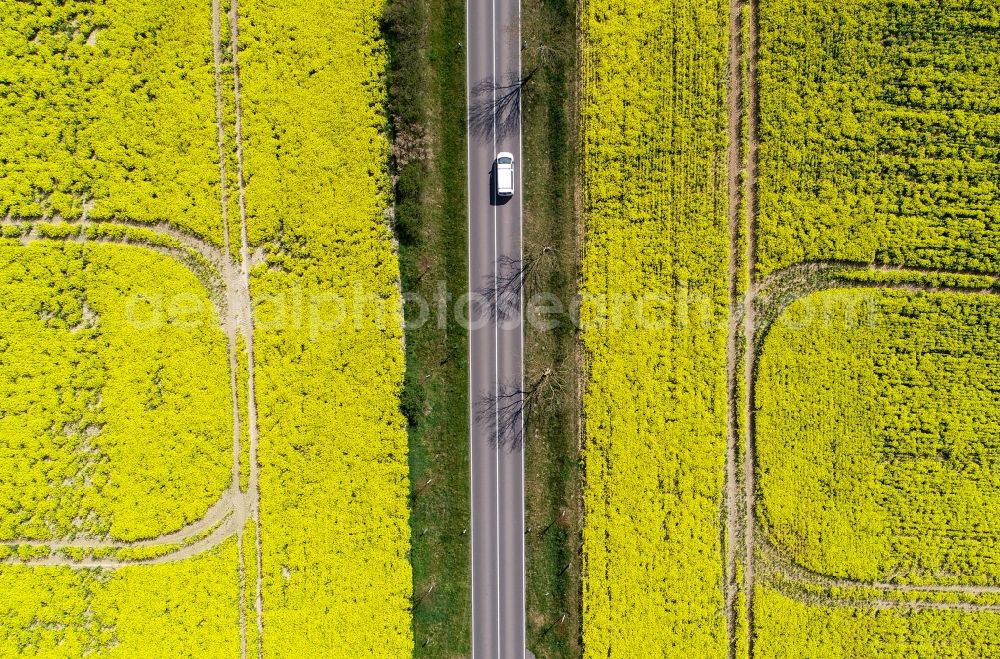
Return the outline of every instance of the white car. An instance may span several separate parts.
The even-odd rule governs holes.
[[[500,152],[496,158],[496,193],[498,197],[511,197],[514,193],[514,175],[513,166],[514,162],[513,155],[508,152]]]

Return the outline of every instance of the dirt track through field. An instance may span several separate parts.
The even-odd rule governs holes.
[[[172,532],[157,537],[133,541],[117,541],[106,538],[82,538],[47,540],[27,539],[9,539],[4,544],[47,548],[54,552],[67,549],[120,549],[129,550],[160,547],[166,548],[163,554],[143,559],[86,558],[75,560],[54,553],[42,558],[21,559],[13,556],[0,561],[5,564],[68,566],[78,568],[119,568],[133,565],[158,564],[187,559],[218,546],[222,541],[238,532],[247,516],[247,498],[239,489],[239,480],[234,480],[215,503],[210,506],[202,517]],[[0,227],[19,228],[20,242],[25,245],[43,240],[53,242],[64,241],[130,245],[152,250],[170,257],[187,266],[206,286],[210,297],[217,298],[217,314],[224,327],[231,312],[227,302],[234,281],[225,274],[225,255],[215,247],[198,238],[188,235],[164,223],[147,223],[123,221],[98,223],[103,226],[125,230],[140,229],[161,239],[169,239],[182,245],[181,249],[145,241],[134,235],[103,235],[93,238],[86,233],[89,226],[99,224],[90,221],[84,216],[80,220],[66,221],[56,218],[17,219],[8,217],[0,220]],[[76,226],[79,231],[60,237],[45,236],[39,232],[39,225]],[[177,548],[167,548],[170,544],[181,546]],[[238,438],[238,427],[233,434]]]
[[[729,253],[728,271],[729,293],[729,312],[726,361],[727,409],[727,434],[725,510],[726,527],[724,576],[725,580],[725,604],[729,659],[736,659],[737,643],[738,550],[740,535],[740,511],[738,462],[739,456],[738,381],[740,317],[739,308],[743,304],[739,287],[741,263],[745,260],[740,256],[741,208],[740,180],[742,140],[742,107],[743,103],[741,61],[741,0],[730,0],[727,107],[727,170]]]
[[[815,586],[830,587],[845,591],[863,589],[902,593],[918,593],[936,594],[959,593],[969,595],[1000,595],[1000,585],[950,584],[919,584],[880,582],[879,581],[867,582],[830,576],[815,572],[795,563],[785,550],[763,536],[758,543],[760,554],[768,562],[770,571],[779,573],[784,580],[793,583]],[[863,598],[853,600],[855,605],[867,605],[880,601]],[[974,603],[962,603],[972,607],[992,608],[996,605],[982,605]],[[912,604],[922,604],[918,600]]]
[[[754,655],[754,599],[756,579],[755,568],[755,522],[756,506],[754,404],[754,355],[755,311],[751,294],[756,284],[757,216],[758,209],[757,197],[759,101],[757,75],[758,45],[758,0],[749,0],[746,25],[748,40],[746,94],[747,126],[747,158],[745,188],[746,214],[746,248],[748,289],[743,306],[744,371],[743,424],[744,452],[743,469],[744,489],[744,577],[747,655],[751,659]]]
[[[206,530],[212,529],[210,533],[185,544],[181,541],[166,542],[158,539],[147,544],[135,543],[111,543],[75,545],[68,543],[59,543],[7,541],[8,544],[32,544],[53,549],[76,547],[96,549],[109,547],[127,549],[162,546],[172,544],[183,544],[179,548],[170,550],[162,555],[147,558],[129,559],[95,558],[86,557],[78,560],[52,554],[44,557],[24,560],[9,558],[0,562],[6,564],[37,566],[60,566],[78,568],[101,568],[114,569],[139,565],[153,565],[179,561],[194,557],[216,547],[229,537],[233,536],[237,530],[236,516],[230,511],[214,528],[210,526]],[[190,540],[199,534],[193,534],[183,539]]]
[[[255,607],[257,631],[257,657],[263,657],[263,641],[264,637],[262,534],[260,514],[259,465],[257,458],[259,439],[255,386],[254,328],[252,304],[250,294],[250,276],[251,258],[248,235],[242,125],[242,111],[239,54],[239,13],[237,0],[231,0],[229,18],[235,112],[235,139],[240,227],[240,248],[239,281],[234,283],[232,290],[239,291],[235,316],[239,323],[247,359],[247,421],[249,444],[249,474],[247,494],[250,515],[254,522],[254,549],[256,558],[255,591]]]
[[[223,55],[221,31],[222,25],[221,0],[212,0],[212,32],[217,132],[217,147],[220,175],[220,209],[222,217],[223,249],[224,268],[227,272],[227,290],[233,290],[232,266],[229,219],[229,200],[225,120],[225,102],[223,92]],[[239,489],[241,481],[242,437],[242,421],[239,407],[238,362],[238,324],[235,320],[236,315],[230,312],[227,316],[224,329],[227,340],[234,428],[232,470],[233,487]],[[238,519],[237,539],[239,592],[238,599],[238,612],[241,659],[246,659],[248,650],[247,644],[246,595],[246,564],[244,548],[245,539],[246,511]],[[237,305],[237,300],[226,300],[229,306]]]
[[[93,549],[106,547],[135,549],[187,542],[199,535],[221,525],[226,518],[234,513],[239,492],[230,487],[223,494],[208,510],[202,518],[184,526],[177,531],[150,539],[131,541],[119,541],[95,538],[57,539],[53,540],[19,539],[4,540],[4,544],[12,544],[45,547],[49,547],[55,550],[70,548]]]
[[[744,0],[730,0],[728,53],[727,114],[728,217],[730,244],[728,267],[730,307],[727,342],[727,444],[726,467],[726,539],[725,592],[729,658],[736,659],[739,627],[738,592],[743,588],[746,623],[745,643],[749,656],[753,656],[754,529],[755,494],[752,423],[752,341],[748,340],[754,333],[754,311],[750,292],[753,288],[756,268],[756,160],[757,156],[756,33],[756,2],[752,0],[744,16]],[[744,28],[749,36],[749,52],[743,53]],[[743,161],[744,130],[747,138],[746,168]],[[740,280],[746,280],[749,291],[741,291]],[[737,579],[739,563],[743,569],[742,583]],[[747,63],[746,80],[742,79],[744,57]]]

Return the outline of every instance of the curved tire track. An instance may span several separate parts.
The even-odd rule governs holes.
[[[234,532],[226,520],[227,516],[233,519],[246,517],[241,511],[246,507],[245,497],[239,492],[237,479],[225,490],[217,501],[211,505],[202,517],[172,532],[157,537],[134,541],[121,541],[87,538],[63,540],[12,539],[0,541],[0,544],[49,547],[55,550],[66,548],[96,549],[101,548],[140,548],[183,543],[215,527],[215,531],[203,538],[169,553],[151,559],[123,560],[104,559],[75,561],[57,556],[26,560],[10,557],[1,561],[6,564],[37,565],[59,565],[78,568],[93,567],[111,568],[142,564],[155,564],[181,560],[215,547]],[[128,245],[149,249],[178,260],[204,283],[203,273],[192,266],[189,253],[179,249],[145,241],[132,236],[87,236],[84,232],[87,226],[100,225],[126,229],[140,229],[174,240],[195,254],[214,270],[211,274],[224,290],[230,288],[224,275],[225,260],[220,250],[201,239],[181,231],[166,223],[147,223],[132,221],[91,222],[83,218],[71,221],[59,221],[47,218],[17,219],[9,217],[0,219],[0,227],[15,227],[25,231],[19,238],[23,244],[39,241],[65,241]],[[81,233],[62,237],[45,236],[38,233],[39,226],[58,226],[62,224],[80,227]],[[219,318],[226,319],[230,314],[229,304],[219,310]]]
[[[753,398],[761,349],[774,323],[792,303],[811,294],[826,290],[895,290],[911,292],[1000,296],[1000,289],[994,286],[1000,279],[985,273],[857,263],[833,260],[797,264],[772,273],[752,288],[749,296],[756,315],[764,319],[761,324],[751,323],[753,339],[747,341],[751,375],[748,393],[752,397],[746,410],[748,435],[754,440],[748,446],[756,445]],[[792,583],[845,589],[876,589],[887,593],[898,592],[938,594],[959,593],[976,596],[1000,594],[1000,586],[965,584],[902,584],[886,582],[868,582],[830,576],[815,572],[797,564],[788,552],[766,536],[755,540],[754,549],[767,557],[773,571]],[[863,596],[856,599],[830,599],[831,605],[886,608],[927,608],[972,611],[1000,611],[1000,605],[959,602],[900,601]],[[975,278],[971,281],[994,279],[994,284],[989,287],[923,283],[919,279],[937,275]],[[899,275],[896,281],[868,281],[851,279],[850,274],[877,273]],[[757,490],[755,467],[746,473],[748,489]],[[747,509],[746,516],[756,518],[756,509]],[[756,456],[754,452],[748,457],[756,468]]]
[[[747,265],[750,285],[742,304],[731,303],[731,312],[742,316],[734,321],[743,326],[745,395],[743,417],[743,465],[744,505],[740,521],[729,519],[735,507],[728,498],[733,476],[731,467],[727,464],[727,539],[744,535],[743,550],[747,655],[751,659],[754,655],[753,593],[755,581],[755,552],[759,550],[783,569],[783,574],[804,584],[833,586],[844,589],[865,588],[893,592],[961,593],[971,595],[1000,594],[1000,587],[968,585],[918,585],[862,582],[812,573],[798,566],[766,537],[755,539],[756,507],[756,432],[754,414],[757,358],[764,340],[773,323],[791,302],[810,293],[833,288],[878,289],[967,294],[1000,295],[1000,274],[902,267],[831,260],[800,263],[772,273],[756,282],[757,214],[757,182],[759,162],[759,87],[757,78],[759,54],[759,0],[730,0],[730,11],[746,9],[748,48],[746,53],[747,77],[745,85],[736,89],[745,97],[747,114],[747,175],[743,192],[746,203]],[[969,611],[1000,611],[1000,606],[984,604],[947,602],[905,602],[871,598],[848,601],[829,599],[829,605],[864,606],[880,608],[927,608]],[[919,283],[921,277],[938,274],[995,279],[992,286],[983,288]],[[914,281],[877,282],[851,281],[834,275],[837,270],[844,272],[877,272],[913,275]],[[731,591],[735,577],[728,570],[733,557],[726,555],[726,597],[731,657],[735,652],[735,592]],[[731,136],[743,104],[733,104],[734,90],[730,79],[729,127]],[[741,65],[740,45],[731,41],[728,62],[731,71]],[[735,446],[738,422],[729,426],[729,452]],[[737,369],[730,343],[727,347],[727,370]],[[734,276],[734,256],[730,255],[730,277]],[[731,19],[731,25],[743,31],[743,25]],[[729,177],[734,175],[731,157]]]

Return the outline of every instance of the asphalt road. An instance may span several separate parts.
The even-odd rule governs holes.
[[[523,421],[514,428],[497,428],[496,413],[483,403],[501,389],[521,390],[523,383],[523,340],[521,304],[505,319],[496,322],[482,305],[471,313],[470,360],[472,531],[472,655],[477,659],[525,657],[525,618]],[[495,275],[501,255],[521,259],[522,212],[521,145],[520,122],[511,130],[498,129],[494,120],[481,121],[483,106],[491,110],[494,88],[520,76],[520,0],[467,0],[467,29],[468,101],[470,124],[468,163],[469,197],[469,278],[471,293],[481,292]],[[515,195],[502,204],[494,196],[492,176],[496,153],[510,151],[515,158]]]

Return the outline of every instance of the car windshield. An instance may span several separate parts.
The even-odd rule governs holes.
[[[501,164],[510,164],[512,163],[512,159],[507,157],[503,157],[498,159],[498,163]]]

